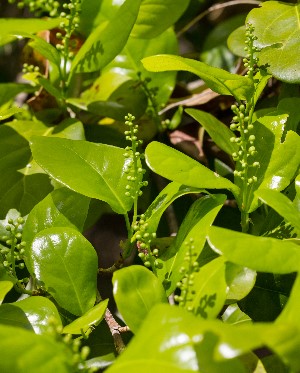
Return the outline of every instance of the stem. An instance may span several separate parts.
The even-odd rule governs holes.
[[[130,330],[128,326],[123,327],[117,323],[109,309],[107,307],[105,314],[105,320],[109,328],[113,338],[115,347],[118,354],[120,354],[124,351],[126,347],[122,339],[121,334],[122,332],[126,332]]]
[[[131,239],[132,235],[132,230],[128,214],[126,214],[128,213],[124,214],[125,221],[128,234],[128,239]]]

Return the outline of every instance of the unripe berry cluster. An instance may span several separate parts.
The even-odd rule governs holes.
[[[26,266],[23,261],[24,259],[25,249],[26,243],[22,239],[22,224],[24,223],[24,219],[21,216],[14,221],[13,219],[9,219],[6,227],[7,235],[0,237],[0,240],[4,242],[6,246],[1,246],[0,252],[3,266],[9,274],[16,278],[16,274],[15,269],[18,268],[22,269]],[[24,279],[18,280],[20,283],[29,281],[29,278],[22,278]]]
[[[48,13],[50,17],[54,17],[58,15],[60,6],[60,2],[56,0],[22,0],[17,3],[18,8],[23,9],[24,7],[28,7],[30,12],[34,13],[38,16],[42,13]],[[12,4],[16,2],[16,0],[8,0],[9,3]]]
[[[194,273],[199,271],[199,265],[197,261],[197,255],[194,250],[195,250],[194,242],[192,238],[187,242],[185,242],[185,247],[186,245],[187,251],[184,260],[184,265],[180,268],[180,272],[182,275],[182,279],[177,284],[177,286],[180,290],[180,295],[175,295],[174,300],[182,307],[186,307],[188,311],[192,312],[194,311],[193,307],[187,305],[187,303],[192,301],[194,297],[195,293],[194,286]]]

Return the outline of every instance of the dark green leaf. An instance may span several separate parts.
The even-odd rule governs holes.
[[[26,329],[32,331],[34,330],[25,313],[23,310],[12,304],[2,304],[0,307],[0,330],[3,325],[14,326],[19,328]]]
[[[126,323],[135,334],[139,329],[143,321],[153,306],[159,303],[166,302],[166,295],[164,289],[155,275],[149,270],[141,266],[131,266],[114,272],[113,278],[114,292],[114,297],[116,301],[118,309],[120,312]]]
[[[82,315],[93,307],[96,297],[97,273],[97,256],[95,251],[91,244],[77,231],[68,227],[56,227],[46,229],[38,233],[33,240],[31,247],[26,247],[26,255],[30,257],[34,266],[29,270],[54,298],[61,307],[76,315]]]
[[[32,87],[32,86],[27,84],[7,83],[0,83],[0,106],[1,106],[14,98],[18,94],[22,92],[28,92],[28,93],[36,91],[36,87]],[[3,119],[5,118],[0,118]]]

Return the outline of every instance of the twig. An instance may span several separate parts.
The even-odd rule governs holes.
[[[121,334],[130,330],[128,326],[121,327],[118,323],[114,318],[112,314],[108,308],[107,307],[105,314],[105,320],[109,328],[113,338],[115,347],[118,354],[122,353],[125,349],[126,347],[122,339]]]
[[[225,2],[227,3],[222,3],[216,4],[212,6],[203,12],[201,13],[191,21],[185,26],[177,33],[177,37],[179,37],[183,34],[198,22],[210,13],[217,10],[231,6],[239,5],[244,4],[249,4],[258,5],[262,2],[261,1],[255,0],[234,0],[230,1]]]

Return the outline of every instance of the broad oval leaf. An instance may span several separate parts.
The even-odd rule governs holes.
[[[159,303],[167,302],[165,291],[156,276],[149,270],[142,266],[134,265],[114,272],[113,279],[113,293],[119,310],[126,323],[135,334],[145,318],[153,306]]]
[[[259,237],[237,232],[222,228],[216,227],[211,227],[207,237],[211,248],[219,254],[225,256],[230,261],[236,264],[250,268],[258,271],[282,274],[294,272],[300,270],[300,253],[298,245],[288,240],[280,240],[268,237]]]
[[[88,197],[95,198],[107,202],[115,212],[122,214],[126,213],[132,207],[132,198],[125,196],[126,186],[128,182],[126,172],[129,167],[129,157],[125,162],[124,153],[124,149],[118,148],[110,145],[90,143],[86,141],[74,141],[65,139],[53,138],[37,137],[32,140],[31,147],[34,159],[53,178],[69,188]]]
[[[98,262],[96,252],[90,243],[77,231],[68,227],[56,227],[46,229],[38,233],[33,240],[31,247],[26,247],[26,257],[30,256],[33,268],[29,268],[31,273],[45,288],[53,297],[57,301],[59,305],[75,315],[82,315],[93,307],[96,298],[97,278],[97,266]]]
[[[86,333],[91,327],[96,326],[101,322],[105,314],[106,309],[108,304],[108,299],[107,299],[103,301],[102,301],[89,310],[83,315],[64,327],[63,332],[63,333],[74,334],[79,334]]]
[[[202,62],[173,55],[158,55],[156,56],[147,57],[142,60],[144,66],[147,70],[155,72],[168,71],[187,71],[195,74],[205,81],[208,87],[220,94],[234,96],[239,101],[242,99],[249,99],[253,93],[253,86],[251,81],[249,78],[230,73],[219,68],[209,66]]]
[[[29,247],[35,235],[46,228],[57,227],[70,227],[82,231],[89,208],[90,199],[67,188],[60,188],[53,191],[32,209],[27,218],[23,229],[22,238],[26,243]]]
[[[74,372],[74,366],[72,362],[72,354],[71,349],[62,342],[58,342],[52,337],[44,335],[36,335],[35,333],[15,327],[0,325],[0,372],[6,372],[23,373],[27,372],[34,373],[54,373],[70,373]]]
[[[215,189],[230,189],[234,194],[238,195],[239,191],[238,187],[228,180],[220,176],[186,155],[164,144],[154,141],[147,146],[145,154],[146,156],[146,161],[149,167],[155,172],[166,178],[191,187]]]
[[[50,322],[55,324],[57,326],[62,326],[62,322],[57,309],[55,305],[48,299],[44,297],[38,296],[32,296],[11,304],[13,306],[20,308],[25,314],[28,320],[32,326],[36,334],[46,334],[49,332],[49,328]]]
[[[251,23],[255,29],[254,33],[257,37],[256,45],[262,49],[258,54],[260,64],[267,64],[269,72],[278,79],[290,83],[300,83],[300,57],[298,52],[300,47],[300,26],[299,22],[300,4],[289,4],[279,1],[267,1],[262,3],[260,8],[252,10],[247,17],[247,22]]]
[[[256,278],[256,271],[246,267],[240,266],[230,262],[226,262],[226,281],[228,286],[227,295],[227,303],[231,303],[241,299],[245,297],[252,289],[255,284]]]

